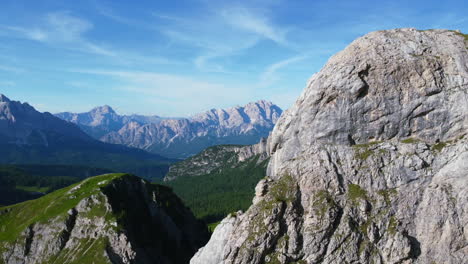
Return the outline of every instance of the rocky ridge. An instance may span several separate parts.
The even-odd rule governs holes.
[[[47,146],[52,143],[53,139],[49,134],[65,134],[69,137],[84,141],[92,141],[91,138],[80,130],[74,125],[55,117],[49,113],[41,113],[37,111],[29,104],[11,100],[4,95],[0,93],[0,132],[1,136],[0,143],[23,145],[42,145]]]
[[[0,262],[5,264],[16,263],[180,263],[186,263],[193,254],[209,237],[204,225],[196,220],[192,214],[172,192],[168,187],[153,185],[137,177],[125,174],[108,174],[87,179],[80,183],[47,195],[38,199],[0,209]]]
[[[261,100],[241,107],[235,107],[227,109],[215,109],[186,118],[167,118],[135,116],[119,116],[109,107],[97,108],[88,113],[79,114],[65,113],[56,114],[61,118],[80,125],[83,130],[101,141],[143,149],[154,153],[173,158],[185,158],[195,154],[210,146],[224,144],[243,144],[248,145],[257,143],[263,137],[267,137],[283,111],[277,106],[269,102]]]
[[[84,131],[95,139],[99,139],[107,134],[111,132],[120,130],[122,127],[131,122],[136,122],[140,124],[159,123],[163,118],[156,116],[130,115],[119,115],[108,105],[98,107],[94,107],[91,111],[83,113],[78,113],[62,112],[54,115],[62,119],[76,124]]]
[[[465,35],[455,31],[437,30],[396,29],[370,33],[356,40],[329,60],[322,70],[311,78],[306,88],[293,107],[283,114],[269,139],[268,150],[271,155],[266,178],[257,185],[254,203],[247,212],[230,215],[216,229],[209,243],[192,258],[191,263],[418,263],[465,263],[468,256],[467,210],[468,160],[468,47]]]
[[[260,140],[260,142],[254,145],[249,145],[245,146],[241,145],[220,145],[207,148],[198,154],[180,162],[171,165],[167,174],[164,179],[166,181],[170,181],[180,177],[187,177],[204,175],[229,168],[234,168],[240,166],[244,163],[251,160],[256,159],[256,163],[260,164],[268,158],[267,148],[267,140],[265,138]]]

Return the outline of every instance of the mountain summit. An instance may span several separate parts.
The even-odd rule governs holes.
[[[1,134],[0,143],[14,144],[19,145],[37,145],[46,146],[59,144],[65,140],[79,140],[89,142],[94,140],[78,129],[75,125],[57,118],[49,113],[40,113],[27,103],[23,103],[16,101],[12,101],[3,95],[0,95],[0,136]],[[58,138],[53,135],[66,135],[66,137]]]
[[[0,102],[10,102],[10,99],[5,96],[6,95],[0,94]]]
[[[105,142],[124,145],[138,148],[162,155],[175,158],[183,158],[193,155],[210,146],[224,144],[255,144],[263,137],[267,137],[283,111],[273,103],[262,100],[257,102],[253,102],[243,106],[239,106],[226,109],[213,109],[200,114],[196,114],[189,118],[161,118],[157,116],[140,116],[136,115],[126,116],[120,116],[106,108],[101,107],[96,108],[89,112],[80,114],[64,113],[57,114],[58,117],[77,124],[90,135]]]
[[[284,113],[273,130],[268,146],[271,156],[266,177],[257,186],[253,205],[244,213],[231,214],[218,225],[209,243],[191,260],[191,264],[248,263],[449,263],[463,264],[468,258],[468,236],[466,231],[468,195],[468,103],[468,49],[467,36],[455,31],[437,30],[396,29],[370,33],[356,40],[329,60],[322,70],[313,76],[296,104]]]

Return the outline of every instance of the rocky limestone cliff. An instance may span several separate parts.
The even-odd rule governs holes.
[[[0,263],[10,264],[17,263],[29,264],[40,263],[186,263],[197,249],[205,243],[208,236],[205,226],[196,220],[192,214],[172,192],[168,187],[153,185],[137,177],[124,174],[110,174],[90,178],[78,184],[52,193],[39,199],[0,209]]]
[[[468,201],[468,135],[468,54],[466,36],[458,32],[443,30],[396,29],[371,33],[359,38],[329,60],[322,70],[311,78],[305,90],[294,106],[282,115],[269,140],[270,161],[266,178],[257,185],[254,203],[247,212],[229,216],[216,229],[209,243],[195,255],[191,263],[432,263],[465,263],[468,258],[468,216],[466,208]]]

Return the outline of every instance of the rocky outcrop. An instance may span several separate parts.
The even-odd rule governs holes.
[[[293,107],[282,115],[269,140],[270,161],[266,178],[258,184],[253,204],[247,212],[224,219],[232,225],[215,230],[214,239],[196,254],[190,263],[465,263],[468,257],[467,204],[468,169],[466,162],[468,155],[468,59],[466,37],[458,32],[443,30],[420,31],[413,29],[397,29],[370,33],[356,40],[344,50],[331,58],[321,71],[311,78],[305,90]],[[225,241],[221,247],[214,241]]]
[[[79,184],[48,195],[36,200],[16,205],[2,210],[0,217],[0,262],[5,263],[160,263],[186,263],[199,247],[203,245],[208,237],[206,227],[195,219],[192,214],[172,192],[169,188],[151,184],[137,177],[123,174],[112,174],[90,178]]]
[[[65,113],[56,114],[61,118],[80,125],[82,129],[92,136],[105,142],[124,145],[138,148],[172,158],[185,158],[195,154],[210,146],[225,144],[243,144],[248,145],[257,143],[263,137],[267,137],[283,111],[277,106],[264,100],[250,103],[242,107],[235,107],[227,109],[214,109],[194,116],[190,118],[168,118],[136,116],[119,116],[109,107],[94,108],[91,112],[79,114]]]

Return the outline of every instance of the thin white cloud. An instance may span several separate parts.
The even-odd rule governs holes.
[[[153,30],[155,29],[154,24],[151,23],[141,18],[130,18],[126,16],[122,15],[118,12],[117,12],[112,8],[108,5],[104,5],[104,4],[100,2],[96,2],[96,8],[98,13],[104,17],[119,23],[125,25],[133,27],[137,29],[142,29]]]
[[[263,14],[255,13],[251,10],[247,8],[241,7],[235,7],[233,8],[227,8],[221,11],[220,14],[228,25],[232,26],[250,33],[256,34],[266,39],[268,39],[282,45],[289,45],[286,38],[287,30],[281,28],[277,26],[273,25],[269,18]]]
[[[2,25],[1,28],[8,30],[14,33],[16,33],[26,38],[37,41],[45,41],[47,38],[47,33],[42,30],[38,28],[32,27],[34,28],[25,28],[14,26],[6,26]]]
[[[222,65],[211,62],[210,60],[221,56],[223,55],[215,54],[205,54],[207,55],[202,55],[194,59],[195,66],[199,69],[203,69],[204,71],[225,73],[227,71],[226,70]]]
[[[259,86],[262,87],[268,86],[272,84],[278,80],[279,78],[277,72],[281,69],[295,63],[299,62],[308,58],[308,55],[298,55],[300,56],[295,56],[269,65],[265,70],[260,76],[260,82]]]
[[[55,13],[49,13],[46,17],[47,25],[48,23],[47,29],[50,40],[55,40],[67,42],[79,40],[83,40],[83,34],[92,29],[94,25],[88,21],[81,18],[75,17],[66,12],[59,12]]]
[[[88,40],[84,35],[93,28],[93,24],[86,20],[72,15],[68,12],[56,12],[52,13],[48,13],[43,19],[40,25],[32,27],[10,26],[0,26],[3,28],[20,37],[31,40],[45,43],[64,46],[68,49],[76,49],[84,52],[108,56],[116,56],[116,54],[111,50]]]
[[[160,28],[160,32],[168,38],[174,43],[177,43],[195,50],[193,53],[198,53],[193,60],[195,66],[200,70],[210,72],[228,72],[222,64],[216,61],[239,53],[255,45],[259,39],[255,36],[250,36],[243,34],[239,35],[239,33],[224,27],[222,23],[210,21],[194,21],[191,23],[175,23],[171,25]]]
[[[270,40],[284,47],[289,48],[295,47],[287,39],[287,29],[275,25],[270,17],[266,15],[266,12],[260,12],[259,9],[237,6],[235,7],[228,6],[220,8],[213,8],[207,7],[204,12],[198,13],[193,17],[180,17],[169,14],[152,13],[157,20],[157,27],[159,31],[174,43],[178,43],[185,47],[190,47],[197,50],[198,54],[193,60],[194,66],[203,71],[212,72],[231,72],[225,65],[224,60],[228,59],[233,56],[238,55],[255,46],[262,39]]]
[[[85,35],[95,27],[91,22],[79,17],[73,16],[68,12],[56,12],[47,14],[40,25],[35,27],[5,26],[0,27],[9,31],[19,37],[59,47],[66,49],[105,56],[111,59],[118,64],[167,64],[178,65],[183,64],[179,61],[169,59],[155,55],[149,56],[140,55],[134,52],[130,52],[107,47],[90,40]]]

